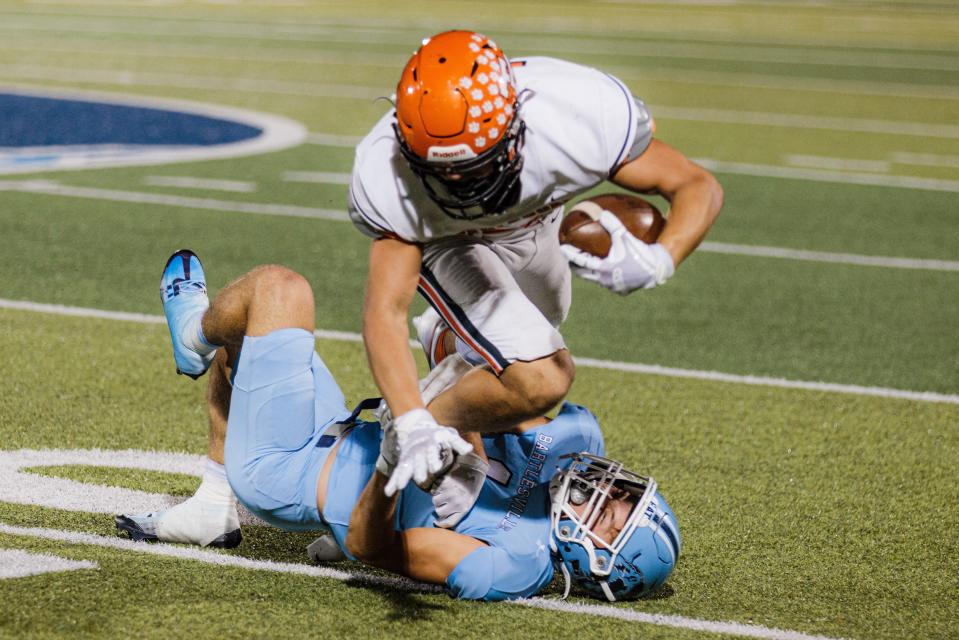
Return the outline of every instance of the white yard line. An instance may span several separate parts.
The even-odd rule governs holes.
[[[707,158],[694,158],[695,161],[711,171],[760,177],[780,178],[846,184],[913,189],[944,192],[959,193],[959,181],[909,176],[830,171],[818,169],[809,169],[726,161]]]
[[[147,72],[128,72],[105,69],[77,69],[65,70],[59,67],[32,65],[0,65],[0,77],[20,78],[29,81],[44,79],[58,82],[153,86],[318,97],[369,100],[390,96],[394,90],[392,86],[371,86],[291,82],[237,77],[225,79],[219,76]],[[921,122],[806,115],[658,105],[649,105],[650,111],[658,118],[686,121],[768,126],[804,129],[911,136],[942,139],[959,139],[959,125]]]
[[[730,383],[879,397],[924,402],[954,404],[959,405],[959,395],[955,395],[843,384],[803,381],[668,367],[657,365],[613,361],[591,358],[575,357],[577,366],[651,375],[705,380]],[[165,324],[164,316],[109,311],[18,300],[0,299],[0,308],[79,317],[87,317],[154,324]],[[314,332],[317,338],[353,342],[363,342],[360,334],[351,332],[318,330]]]
[[[44,180],[0,181],[0,191],[10,191],[66,197],[212,210],[225,212],[313,218],[335,221],[349,221],[347,211],[286,205],[176,196],[142,192],[134,192],[82,187],[71,187]],[[850,254],[753,245],[746,245],[706,241],[700,247],[700,251],[736,255],[877,267],[945,271],[959,271],[959,261]],[[790,177],[804,179],[812,179],[805,175],[801,177],[788,173],[805,170],[765,167],[769,174],[750,172],[746,175],[768,175],[772,177]],[[332,177],[330,184],[344,184],[346,174],[322,174],[315,172],[311,181],[325,183],[318,175]],[[727,164],[715,161],[699,160],[705,167],[718,171],[726,171]],[[894,176],[879,176],[875,182],[864,183],[888,186],[906,186],[886,183],[896,181]],[[856,174],[840,174],[850,175],[854,184],[862,184],[863,176]],[[843,182],[835,174],[827,174],[833,178],[826,181]],[[959,191],[959,182],[953,188],[944,190]]]
[[[187,176],[157,176],[147,176],[144,180],[144,184],[150,186],[169,187],[220,191],[240,193],[251,193],[257,191],[257,184],[253,182],[211,179]]]
[[[610,42],[609,37],[591,36],[578,31],[578,37],[536,36],[524,35],[522,53],[532,51],[558,55],[573,53],[649,58],[723,60],[791,65],[813,65],[887,69],[904,69],[954,71],[957,66],[956,57],[933,53],[854,51],[841,48],[783,44],[771,46],[760,44],[728,41],[719,43],[686,42],[646,42],[636,39]],[[264,26],[236,21],[227,23],[204,22],[172,23],[167,20],[155,20],[143,26],[111,24],[103,20],[65,19],[61,18],[34,20],[27,18],[0,22],[0,31],[66,32],[71,35],[113,34],[231,39],[236,40],[335,42],[359,46],[388,44],[413,48],[429,32],[423,29],[412,30],[398,26],[380,27],[336,27],[323,24],[270,23]],[[533,32],[541,33],[541,24]]]
[[[734,46],[766,46],[830,50],[837,49],[834,38],[825,32],[819,38],[765,37],[755,30],[748,33],[720,21],[710,22],[708,30],[682,32],[660,29],[656,23],[643,24],[630,20],[614,22],[584,23],[583,19],[556,15],[548,19],[512,17],[508,23],[497,21],[478,24],[476,28],[487,31],[493,36],[506,33],[527,36],[531,33],[553,34],[558,37],[589,37],[614,42],[618,39],[723,44]],[[330,31],[407,31],[414,41],[449,27],[448,19],[413,16],[404,19],[391,16],[382,18],[338,18],[330,20],[285,20],[257,21],[254,25],[276,29],[287,27],[310,30],[315,35],[320,28],[325,35]],[[32,0],[35,5],[47,4],[60,5],[71,3],[84,6],[84,15],[64,16],[63,10],[39,11],[32,8],[29,12],[6,10],[0,14],[22,19],[41,19],[69,17],[99,21],[119,18],[114,12],[90,11],[85,0]],[[210,23],[232,28],[251,26],[251,20],[189,17],[175,18],[168,13],[154,14],[139,12],[137,16],[125,16],[125,20],[178,23],[190,25]],[[939,43],[926,43],[928,47],[916,43],[885,40],[881,48],[889,50],[899,50],[912,54],[924,52],[930,54],[959,53],[959,49]],[[871,4],[870,12],[895,13],[894,17],[884,19],[897,32],[903,32],[903,19],[923,18],[924,13],[914,11],[904,13],[900,3],[889,2],[889,6]],[[766,0],[742,3],[737,0],[703,0],[702,5],[750,5],[762,9],[768,6]],[[540,15],[550,3],[538,2],[510,2],[510,8],[524,7]],[[842,50],[876,50],[876,45],[871,42],[843,41]],[[663,14],[662,2],[649,2],[639,9],[645,16],[651,12],[662,20]],[[849,9],[849,5],[842,0],[834,2],[807,0],[806,4],[819,8],[827,7]],[[875,30],[876,15],[861,18],[871,32]],[[101,5],[127,5],[126,0],[98,0]],[[938,16],[942,14],[942,1],[929,2]],[[795,0],[776,0],[777,4],[795,8]],[[152,4],[168,4],[172,0],[157,0]],[[620,4],[635,4],[637,0],[621,0]],[[926,9],[915,1],[913,9]],[[83,33],[79,28],[70,34]],[[269,5],[269,0],[263,0],[263,4]],[[695,5],[697,0],[687,0]]]
[[[88,561],[79,561],[68,559],[53,555],[28,552],[21,550],[0,548],[0,580],[83,569],[97,569],[98,565],[94,562]]]
[[[949,168],[954,168],[959,169],[959,155],[903,152],[896,152],[889,155],[891,162],[903,164],[925,166]]]
[[[122,538],[51,529],[21,527],[0,522],[0,534],[49,540],[69,544],[87,545],[123,551],[204,563],[217,566],[259,571],[266,571],[384,587],[396,590],[441,593],[441,588],[398,577],[375,576],[359,571],[347,571],[319,566],[252,559],[193,547],[160,543],[152,544],[135,542]],[[675,615],[651,614],[635,610],[628,605],[617,607],[606,605],[580,604],[554,599],[535,598],[506,603],[515,605],[574,614],[616,619],[632,622],[711,633],[724,634],[771,640],[833,640],[825,636],[810,635],[794,631],[733,622],[707,620]]]
[[[373,100],[382,96],[388,96],[394,91],[392,87],[373,87],[356,85],[289,82],[259,78],[225,77],[212,75],[195,75],[172,73],[118,71],[110,69],[82,69],[66,70],[62,68],[36,65],[10,65],[0,64],[0,78],[19,78],[29,81],[48,80],[57,82],[101,85],[173,87],[185,89],[214,90],[251,93],[366,100]]]
[[[949,139],[959,139],[959,125],[949,124],[854,118],[782,113],[776,113],[700,108],[649,105],[650,112],[657,118],[690,121],[779,127],[805,129],[884,134]]]
[[[20,43],[4,42],[3,50],[30,51],[124,57],[187,59],[217,61],[245,61],[263,64],[284,64],[362,66],[398,70],[406,61],[406,53],[389,54],[385,53],[344,51],[308,51],[279,47],[250,54],[247,48],[230,47],[221,45],[175,43],[168,45],[153,43],[144,47],[84,47],[76,45],[64,45],[57,39]],[[764,89],[885,96],[914,100],[920,98],[947,100],[959,100],[959,88],[947,86],[935,86],[919,83],[872,81],[844,79],[840,80],[803,76],[764,74],[730,71],[699,71],[679,68],[653,69],[635,66],[602,65],[603,70],[628,80],[667,82],[677,84],[746,87]]]
[[[287,171],[282,174],[282,180],[289,182],[297,182],[323,184],[344,185],[350,184],[350,173],[334,172],[306,171]]]
[[[339,221],[348,221],[348,214],[344,211],[280,204],[258,203],[178,196],[153,193],[124,191],[83,187],[65,187],[52,182],[40,180],[0,181],[0,192],[5,190],[76,198],[202,209],[226,212],[312,218]]]
[[[834,171],[862,171],[880,173],[886,173],[890,171],[891,165],[890,161],[831,157],[827,156],[800,154],[787,154],[782,157],[783,163],[787,165],[806,168],[824,169]]]
[[[751,256],[788,259],[826,263],[836,263],[863,266],[940,271],[959,271],[959,261],[919,259],[814,251],[764,246],[735,244],[706,241],[698,249],[709,252],[745,256]]]

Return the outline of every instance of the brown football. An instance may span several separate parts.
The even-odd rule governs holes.
[[[611,247],[611,239],[608,233],[597,221],[602,210],[608,210],[619,218],[633,235],[649,244],[656,242],[665,224],[665,218],[654,205],[635,195],[616,193],[600,195],[580,202],[572,207],[562,222],[560,229],[560,242],[572,245],[595,256],[606,257]]]

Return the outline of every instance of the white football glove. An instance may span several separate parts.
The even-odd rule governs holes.
[[[377,466],[379,472],[390,477],[384,492],[388,497],[403,489],[412,478],[417,484],[424,484],[431,474],[440,474],[453,460],[453,454],[463,455],[472,451],[472,446],[460,437],[455,429],[439,425],[426,409],[415,409],[396,418],[386,429]]]
[[[632,235],[617,216],[604,209],[598,220],[611,236],[611,247],[607,256],[603,258],[589,254],[571,245],[563,244],[561,249],[577,275],[600,285],[621,295],[625,295],[637,289],[650,289],[662,284],[673,275],[675,268],[673,260],[668,251],[659,243],[649,245]]]
[[[474,505],[482,489],[490,465],[475,453],[467,453],[456,457],[449,471],[435,482],[431,490],[432,501],[437,518],[435,525],[442,528],[453,528],[458,524]]]

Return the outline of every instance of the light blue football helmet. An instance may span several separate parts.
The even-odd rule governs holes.
[[[613,601],[640,597],[660,587],[672,572],[681,551],[681,539],[675,517],[652,478],[640,476],[624,469],[621,462],[585,453],[563,456],[572,460],[568,468],[558,471],[550,483],[551,505],[551,530],[550,544],[554,559],[566,581],[564,599],[569,595],[571,584],[575,583],[593,595]],[[633,504],[623,528],[612,542],[606,542],[591,530],[603,514],[604,507],[610,499],[625,499]]]

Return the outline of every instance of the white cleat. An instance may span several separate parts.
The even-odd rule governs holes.
[[[242,540],[239,517],[235,504],[213,504],[193,498],[164,511],[139,515],[116,515],[115,522],[118,530],[127,533],[134,541],[165,542],[172,542],[221,548],[232,548],[238,546]]]

